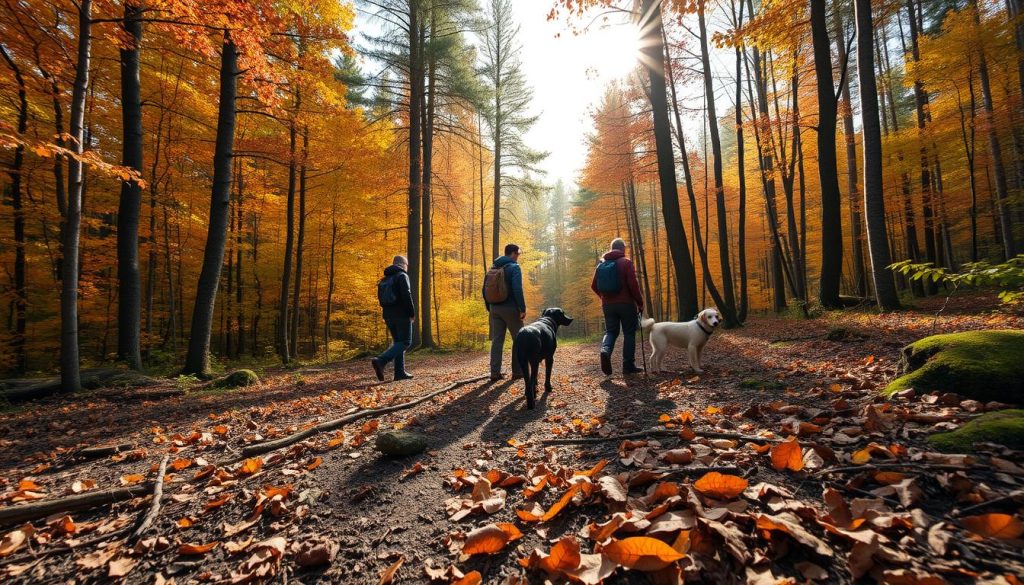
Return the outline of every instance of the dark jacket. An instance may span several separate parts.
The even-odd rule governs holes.
[[[634,264],[627,258],[622,250],[612,250],[604,254],[603,261],[615,260],[617,270],[622,283],[620,290],[615,293],[604,293],[599,291],[597,285],[597,270],[592,280],[591,288],[602,299],[602,306],[611,304],[624,303],[635,304],[640,312],[643,312],[644,301],[637,278]]]
[[[414,318],[416,314],[414,301],[411,296],[411,288],[409,278],[405,270],[395,265],[390,265],[384,271],[384,276],[387,277],[398,275],[394,280],[394,291],[398,300],[396,304],[388,306],[382,307],[382,310],[384,319],[389,319]]]
[[[505,267],[505,275],[509,294],[507,298],[504,302],[495,304],[494,306],[504,306],[517,307],[521,313],[526,311],[526,305],[523,291],[522,274],[520,266],[510,256],[500,256],[493,261],[492,268],[496,268]],[[488,311],[490,310],[491,306],[485,299],[484,301]],[[486,287],[482,287],[482,295],[485,288]]]

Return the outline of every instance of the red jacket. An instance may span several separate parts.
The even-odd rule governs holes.
[[[637,305],[638,311],[643,312],[644,302],[637,278],[634,265],[630,259],[626,258],[624,252],[620,250],[611,250],[603,255],[603,261],[616,261],[617,270],[623,283],[622,289],[615,293],[603,293],[598,290],[596,279],[597,275],[596,270],[592,279],[591,288],[602,299],[602,305],[621,303],[631,303]]]

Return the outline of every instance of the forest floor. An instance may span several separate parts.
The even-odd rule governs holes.
[[[988,328],[1024,328],[1024,320],[976,297],[956,297],[937,319],[938,298],[915,311],[879,316],[860,312],[833,313],[811,320],[756,316],[742,329],[716,332],[705,350],[706,372],[695,376],[677,350],[666,361],[678,374],[606,378],[599,371],[596,344],[565,344],[555,357],[554,391],[526,411],[522,382],[471,382],[407,410],[366,419],[233,465],[217,465],[247,445],[284,436],[353,411],[402,403],[488,371],[484,353],[418,353],[407,365],[415,380],[378,384],[365,360],[301,370],[272,372],[259,387],[141,401],[102,395],[47,400],[7,412],[0,423],[0,499],[9,507],[154,480],[158,464],[169,454],[161,507],[153,529],[136,540],[127,536],[151,507],[149,495],[3,528],[0,543],[0,581],[29,583],[100,582],[112,578],[134,583],[250,582],[355,583],[498,582],[671,583],[686,580],[716,583],[852,582],[862,577],[892,583],[1022,582],[1024,561],[1019,532],[1024,470],[1021,454],[994,447],[968,457],[930,453],[924,438],[930,431],[957,426],[988,406],[923,392],[889,402],[877,398],[877,390],[895,376],[901,346],[932,333]],[[378,433],[403,427],[428,436],[430,447],[422,456],[383,459],[373,445]],[[75,460],[76,448],[129,443],[130,450],[90,461]],[[544,440],[612,437],[584,444],[544,445]],[[615,436],[654,428],[662,433],[620,441]],[[701,479],[709,466],[725,474]],[[796,434],[796,445],[778,442]]]

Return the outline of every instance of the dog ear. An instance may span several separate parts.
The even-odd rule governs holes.
[[[566,326],[570,325],[573,321],[573,318],[569,317],[563,313],[561,315],[561,324]]]

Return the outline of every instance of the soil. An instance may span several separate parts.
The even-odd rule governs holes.
[[[449,521],[444,502],[457,494],[446,484],[456,470],[523,474],[538,461],[583,471],[604,458],[610,462],[604,473],[636,471],[624,463],[619,442],[544,447],[544,439],[629,433],[658,426],[684,412],[694,415],[693,429],[755,433],[766,429],[784,437],[785,415],[766,409],[773,402],[810,415],[845,399],[853,412],[881,401],[876,392],[895,376],[901,346],[934,332],[1024,327],[1024,318],[955,298],[938,319],[923,311],[879,316],[867,313],[834,313],[813,320],[755,317],[742,329],[715,332],[705,351],[705,373],[693,374],[680,351],[671,352],[665,363],[675,374],[606,377],[600,373],[596,343],[563,343],[555,357],[554,391],[539,398],[536,410],[526,410],[522,381],[473,382],[411,409],[356,423],[283,452],[263,456],[261,470],[213,485],[192,479],[205,464],[228,458],[247,443],[278,437],[342,415],[356,407],[383,406],[414,399],[456,380],[487,373],[485,354],[416,352],[408,361],[415,380],[377,384],[366,360],[300,370],[271,372],[258,387],[131,402],[101,395],[55,398],[9,412],[0,425],[0,491],[11,493],[29,478],[47,498],[73,492],[75,481],[91,480],[99,488],[120,486],[132,474],[150,476],[168,448],[191,465],[171,475],[152,537],[161,536],[167,541],[144,544],[125,580],[132,583],[162,582],[228,582],[241,573],[251,551],[229,555],[226,543],[284,536],[290,549],[264,579],[319,583],[377,583],[388,568],[404,559],[393,580],[400,583],[428,583],[424,565],[480,572],[485,582],[543,581],[542,573],[524,571],[517,561],[537,547],[546,551],[562,534],[578,534],[589,522],[607,520],[607,509],[593,504],[569,508],[549,523],[524,525],[515,515],[525,502],[520,488],[509,488],[505,506],[494,514],[471,515],[458,522]],[[109,567],[101,554],[112,543],[113,558],[128,558],[123,529],[149,508],[149,497],[71,515],[79,533],[60,535],[41,520],[35,529],[51,532],[50,542],[33,542],[0,561],[8,582],[42,583],[106,581]],[[493,522],[515,522],[526,535],[497,554],[460,559],[449,551],[448,537]],[[788,489],[798,498],[820,506],[824,480],[805,472],[775,471],[763,457],[742,469],[751,486],[764,481]],[[383,459],[373,448],[375,432],[406,426],[430,439],[427,453],[402,459]],[[251,528],[229,537],[224,525],[240,523],[251,514],[261,488],[290,485],[281,515],[266,511]],[[336,543],[340,548],[330,565],[300,568],[291,547],[321,539]],[[127,456],[80,462],[73,459],[75,447],[127,443],[140,450]],[[937,519],[950,516],[960,504],[922,477],[928,498],[918,506]],[[893,429],[885,438],[911,448],[927,448],[924,438],[933,425],[908,425]],[[709,582],[734,582],[740,578],[709,562],[704,570],[686,573]],[[823,561],[831,582],[852,582],[845,560]],[[222,543],[204,555],[179,555],[178,544]],[[619,569],[606,583],[648,582],[644,573]],[[793,566],[794,559],[773,563],[776,575],[802,579]],[[989,565],[960,559],[975,574],[1000,574]],[[993,499],[1015,487],[992,482]],[[229,502],[205,511],[207,502],[231,494]],[[969,582],[962,572],[943,573],[951,582]],[[54,555],[49,549],[67,544],[87,543]],[[999,452],[1004,459],[1021,464],[1020,453]],[[723,455],[715,466],[747,461]],[[540,501],[546,510],[559,494],[549,493]],[[107,540],[95,542],[102,530],[116,531]],[[749,414],[755,404],[764,412]]]

